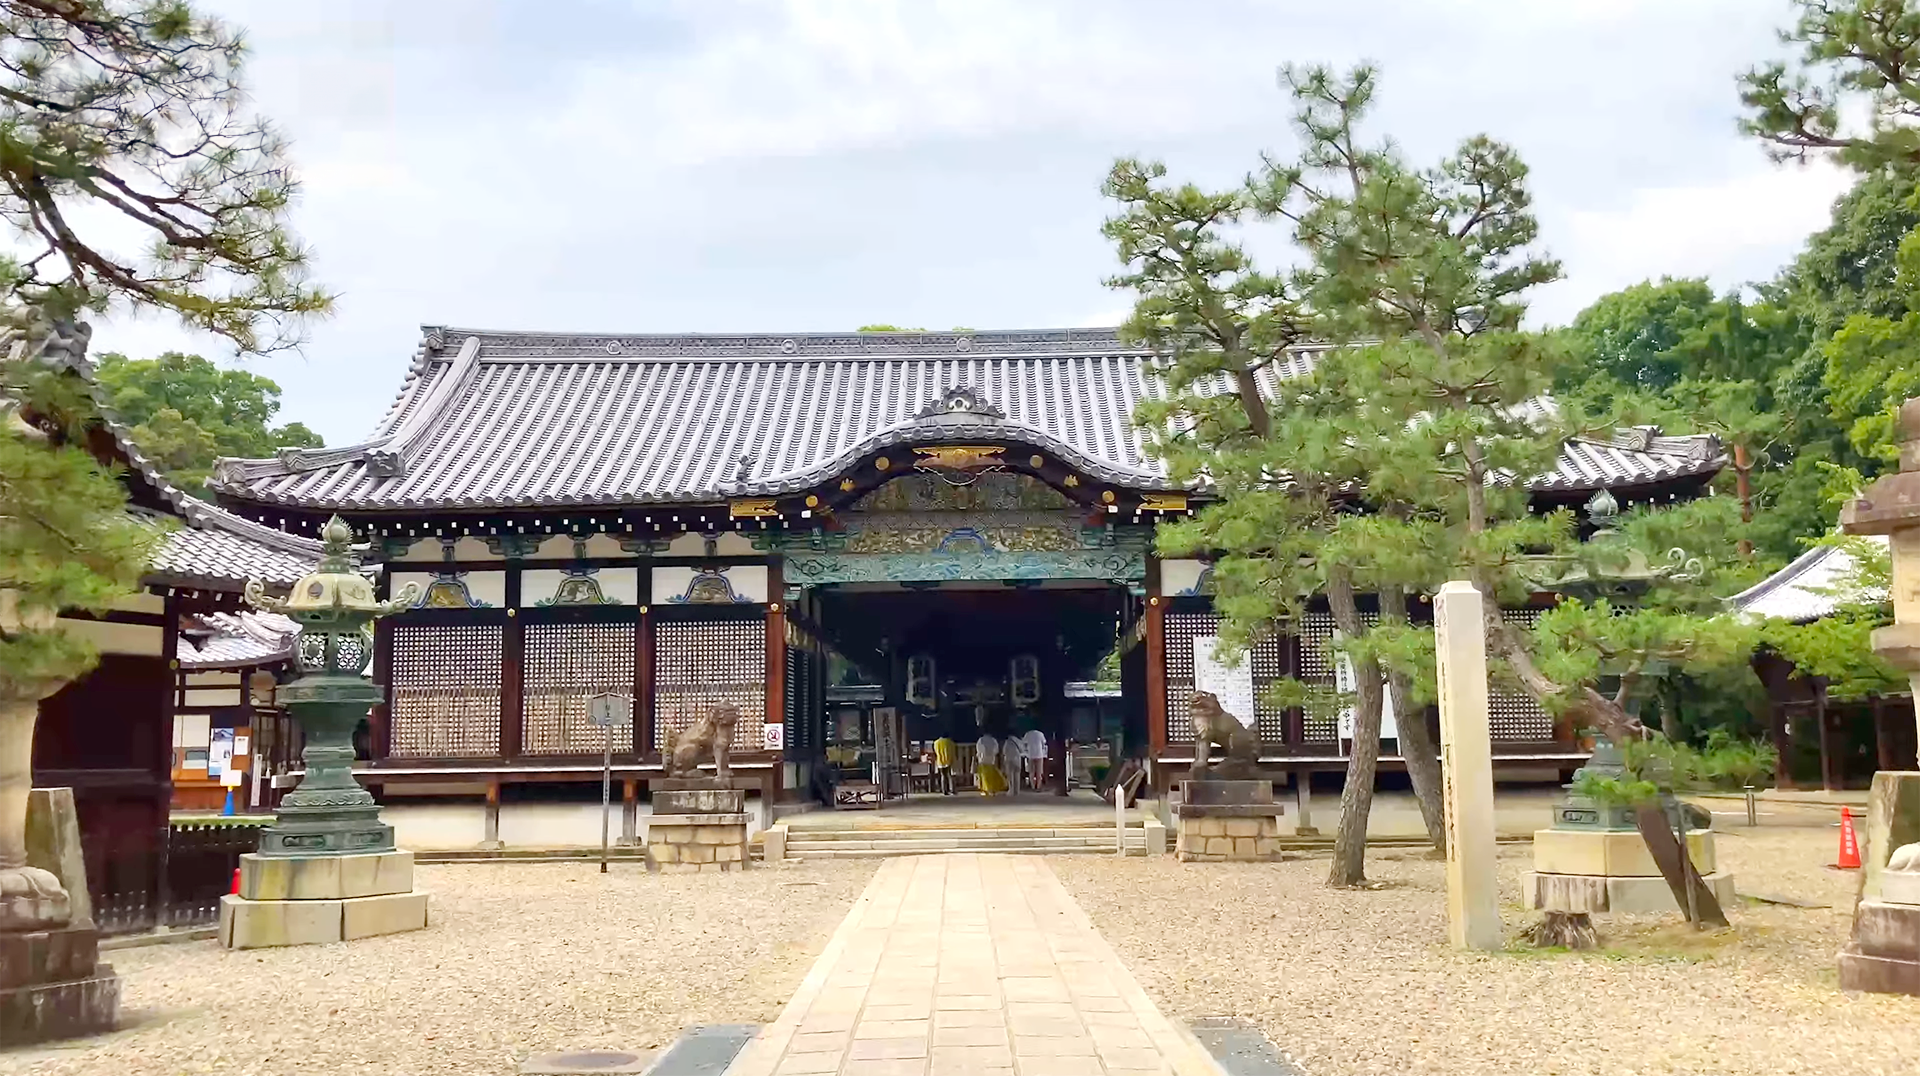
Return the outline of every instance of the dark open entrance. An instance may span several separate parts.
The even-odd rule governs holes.
[[[974,746],[984,732],[999,740],[1037,730],[1044,736],[1048,754],[1042,787],[1014,794],[1058,796],[1094,784],[1130,746],[1144,744],[1145,718],[1140,690],[1122,691],[1123,665],[1144,658],[1137,646],[1131,655],[1116,654],[1131,599],[1123,586],[1079,580],[845,584],[820,589],[820,627],[832,647],[843,659],[829,684],[822,742],[827,769],[840,783],[868,780],[886,740],[875,727],[876,711],[891,710],[900,716],[900,791],[916,798],[943,795],[945,782],[925,759],[940,736],[952,739],[958,749],[954,767],[956,794],[977,790]]]

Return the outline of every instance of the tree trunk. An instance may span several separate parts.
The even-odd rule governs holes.
[[[1407,766],[1410,781],[1430,840],[1436,850],[1445,853],[1445,822],[1442,778],[1436,743],[1427,726],[1425,707],[1415,707],[1411,701],[1411,681],[1405,675],[1390,673],[1387,679],[1392,686],[1400,752]],[[1382,622],[1401,623],[1405,621],[1405,589],[1398,587],[1382,588],[1380,596]]]
[[[25,826],[32,779],[32,744],[37,711],[37,700],[0,695],[0,930],[28,931],[66,925],[70,918],[70,899],[56,875],[28,865]]]
[[[1728,921],[1715,896],[1702,880],[1669,824],[1665,813],[1657,804],[1642,804],[1635,809],[1636,826],[1683,913],[1688,907],[1688,888],[1693,890],[1694,907],[1701,923],[1714,926],[1728,926]]]
[[[1590,915],[1586,913],[1547,911],[1541,920],[1525,931],[1522,936],[1527,943],[1539,947],[1585,950],[1597,947],[1599,939]]]
[[[1354,736],[1341,799],[1341,810],[1335,837],[1329,885],[1338,887],[1364,884],[1366,837],[1378,757],[1383,678],[1377,661],[1353,659],[1356,687]],[[1350,577],[1343,569],[1329,572],[1327,591],[1334,624],[1345,638],[1358,639],[1365,635]]]
[[[1752,459],[1745,445],[1735,444],[1732,451],[1736,482],[1736,494],[1740,505],[1742,524],[1751,524],[1753,520],[1751,481]],[[1753,552],[1753,544],[1744,533],[1736,546],[1741,557],[1750,558]]]

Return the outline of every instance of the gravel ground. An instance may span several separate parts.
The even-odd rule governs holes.
[[[1847,937],[1857,874],[1827,870],[1838,846],[1835,829],[1764,827],[1718,834],[1721,865],[1734,871],[1740,891],[1831,903],[1828,909],[1806,909],[1744,901],[1730,911],[1732,932],[1698,936],[1675,918],[1598,917],[1609,947],[1596,953],[1456,954],[1445,945],[1445,866],[1417,852],[1384,852],[1369,858],[1369,878],[1386,886],[1374,891],[1329,890],[1325,855],[1270,865],[1183,866],[1171,860],[1055,857],[1053,867],[1148,990],[1173,1017],[1240,1016],[1256,1023],[1311,1076],[1394,1074],[1827,1074],[1853,1076],[1920,1073],[1920,999],[1840,993],[1835,956]],[[1502,913],[1511,935],[1530,919],[1515,901],[1528,852],[1512,848],[1501,857]],[[1204,925],[1171,928],[1167,908],[1206,909]]]
[[[420,866],[417,884],[433,893],[432,926],[426,931],[321,947],[229,952],[210,941],[113,952],[108,958],[123,978],[128,1029],[80,1044],[0,1054],[0,1072],[145,1076],[201,1074],[440,1076],[507,1076],[528,1053],[584,1048],[639,1048],[665,1045],[689,1024],[773,1020],[870,876],[875,864],[855,861],[804,864],[722,875],[651,877],[635,864],[619,864],[603,879],[595,864],[482,863]]]

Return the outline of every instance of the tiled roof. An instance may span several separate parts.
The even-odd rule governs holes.
[[[70,372],[84,381],[100,412],[100,425],[112,438],[116,452],[127,461],[127,479],[152,494],[141,502],[182,522],[157,550],[148,582],[217,590],[240,590],[249,578],[258,578],[265,584],[291,584],[317,564],[323,549],[318,541],[288,534],[236,515],[189,494],[170,482],[131,440],[127,427],[116,418],[93,376],[94,366],[86,354],[92,329],[84,323],[55,324],[36,357],[43,365]]]
[[[1163,392],[1147,367],[1147,352],[1121,344],[1113,330],[686,336],[519,334],[429,327],[398,396],[371,437],[357,445],[321,450],[284,450],[272,460],[222,460],[213,488],[246,501],[353,510],[428,510],[720,501],[733,496],[774,495],[806,489],[871,451],[894,444],[987,439],[1029,442],[1106,483],[1145,490],[1174,488],[1131,420],[1136,404]],[[1657,438],[1645,448],[1577,441],[1538,488],[1568,490],[1639,485],[1718,470],[1721,458],[1709,438]],[[954,388],[970,388],[993,413],[939,414],[929,407]],[[1314,349],[1303,349],[1280,377],[1309,368]]]
[[[155,555],[148,578],[154,582],[216,590],[241,590],[248,579],[258,579],[266,586],[289,585],[313,569],[321,557],[321,543],[292,535],[245,519],[183,493],[177,501],[186,522],[168,534]]]
[[[290,658],[298,626],[290,619],[279,614],[251,610],[234,613],[199,614],[191,618],[208,634],[182,633],[177,645],[177,657],[182,667],[189,669],[229,668],[276,663]]]
[[[1808,550],[1779,571],[1752,587],[1728,599],[1736,611],[1757,618],[1773,617],[1797,623],[1812,621],[1832,614],[1849,595],[1856,571],[1856,557],[1843,545],[1819,545]],[[1885,547],[1889,541],[1884,535],[1861,538]]]

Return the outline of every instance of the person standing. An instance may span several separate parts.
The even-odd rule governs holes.
[[[993,795],[1007,787],[998,768],[1000,747],[999,740],[984,731],[976,742],[976,754],[975,758],[976,780],[980,791],[985,795]]]
[[[936,787],[944,795],[950,796],[954,794],[954,782],[953,769],[956,746],[951,739],[943,735],[934,741],[933,748]]]
[[[1023,753],[1029,773],[1031,787],[1037,791],[1044,789],[1047,775],[1046,770],[1048,755],[1048,747],[1046,735],[1036,726],[1023,735]]]
[[[1024,784],[1023,751],[1022,742],[1019,733],[1009,732],[1009,736],[1000,744],[1002,770],[1007,774],[1009,786],[1017,791]]]

